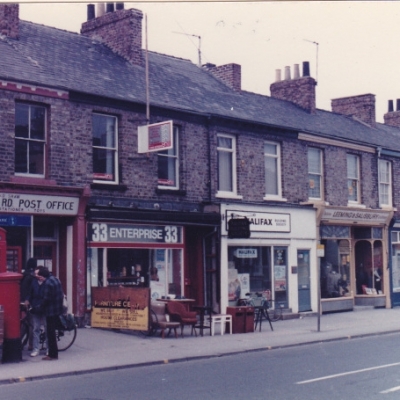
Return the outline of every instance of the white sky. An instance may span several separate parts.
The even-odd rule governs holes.
[[[377,121],[383,122],[383,114],[387,112],[388,100],[395,100],[400,97],[400,2],[392,1],[367,2],[359,1],[309,2],[305,1],[209,2],[156,2],[144,1],[140,2],[125,2],[125,8],[136,8],[147,14],[148,26],[148,44],[149,50],[189,59],[197,64],[199,39],[192,35],[201,36],[201,61],[220,65],[234,62],[242,65],[242,89],[270,96],[269,86],[275,79],[275,69],[282,69],[283,78],[285,66],[290,66],[293,75],[293,65],[309,60],[312,76],[318,80],[317,93],[317,108],[331,110],[331,99],[341,97],[371,93],[376,95]],[[81,24],[86,21],[88,2],[21,1],[19,18],[79,33]]]

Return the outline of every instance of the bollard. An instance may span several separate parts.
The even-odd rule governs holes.
[[[20,283],[22,276],[21,274],[12,272],[0,273],[0,303],[3,307],[4,311],[4,335],[2,355],[2,363],[13,362],[18,362],[22,360],[22,352],[20,336]]]

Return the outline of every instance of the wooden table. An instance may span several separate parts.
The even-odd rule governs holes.
[[[190,311],[190,304],[196,301],[194,300],[196,299],[186,299],[188,298],[180,299],[167,299],[159,298],[161,299],[157,299],[157,301],[166,302],[179,302],[183,304],[187,310],[188,311]]]

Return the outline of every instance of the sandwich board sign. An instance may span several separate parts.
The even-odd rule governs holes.
[[[169,149],[173,148],[173,120],[142,126],[138,126],[138,153],[142,153],[155,152]]]

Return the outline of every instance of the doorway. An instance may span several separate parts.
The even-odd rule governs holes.
[[[299,312],[311,311],[311,306],[310,283],[310,250],[297,250],[297,256],[298,278],[298,294]]]

